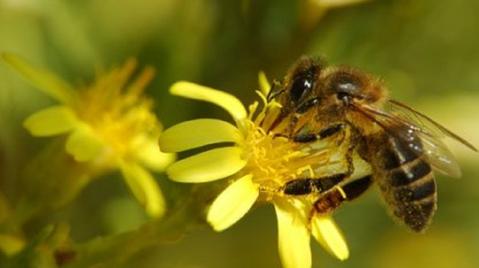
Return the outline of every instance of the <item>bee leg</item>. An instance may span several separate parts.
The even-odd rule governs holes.
[[[305,195],[311,193],[315,191],[314,184],[312,183],[312,179],[308,178],[301,178],[299,179],[295,179],[287,182],[282,188],[283,193],[289,195]]]
[[[321,193],[326,191],[330,189],[342,181],[346,178],[346,174],[340,173],[342,174],[337,174],[329,176],[318,178],[303,178],[292,180],[286,183],[282,188],[283,193],[289,195],[304,195],[312,193]]]
[[[314,98],[307,100],[299,105],[296,109],[296,113],[303,114],[309,110],[311,108],[319,104],[319,101],[320,99],[316,97],[317,98]]]
[[[293,114],[290,121],[289,122],[288,129],[289,133],[288,137],[292,137],[293,135],[294,129],[299,120],[299,119],[301,115],[296,113],[294,114]]]
[[[293,137],[293,141],[299,143],[309,143],[314,141],[319,140],[319,138],[318,134],[312,133],[305,133],[296,135]]]
[[[333,190],[328,192],[316,200],[313,205],[313,209],[311,211],[309,217],[309,221],[316,215],[324,216],[325,215],[329,215],[333,213],[346,199],[343,193],[344,193],[343,189],[338,186]]]
[[[322,130],[318,133],[307,133],[299,134],[294,136],[293,139],[294,142],[303,143],[307,143],[315,141],[321,139],[327,138],[336,134],[344,129],[344,124],[338,123],[340,124],[335,124],[327,128]]]
[[[347,169],[346,174],[349,176],[353,174],[354,172],[353,155],[353,154],[355,147],[356,146],[352,145],[350,146],[349,146],[345,156],[347,167]]]
[[[300,104],[294,111],[294,113],[289,123],[289,137],[290,137],[294,136],[293,132],[296,125],[301,117],[306,112],[311,108],[319,104],[319,98],[312,98]]]
[[[365,192],[371,186],[373,181],[371,174],[366,176],[348,183],[342,187],[343,190],[346,196],[346,201],[350,201],[355,199]]]
[[[271,194],[276,194],[281,192],[281,189],[265,186],[260,186],[259,189],[260,192]]]
[[[335,124],[323,130],[319,133],[320,139],[323,139],[332,136],[336,134],[344,129],[345,125],[341,123],[337,123],[339,124]]]
[[[317,199],[314,204],[310,216],[310,220],[315,214],[322,215],[328,215],[335,211],[340,205],[346,201],[351,201],[355,199],[361,195],[369,189],[372,184],[372,176],[369,175],[348,183],[341,187],[339,186]]]
[[[348,147],[345,156],[347,167],[347,171],[346,173],[348,177],[352,175],[354,173],[353,156],[354,151],[360,143],[361,136],[355,128],[350,128],[351,132],[351,134],[348,141]]]

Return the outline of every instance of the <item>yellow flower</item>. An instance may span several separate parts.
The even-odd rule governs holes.
[[[357,4],[368,1],[370,0],[309,0],[315,3],[319,6],[323,8],[331,8],[340,7]]]
[[[152,110],[152,101],[142,95],[145,86],[150,82],[154,73],[152,68],[145,68],[134,81],[129,83],[130,78],[136,66],[136,62],[132,60],[127,61],[122,67],[114,69],[103,76],[99,77],[94,83],[80,90],[76,90],[67,83],[55,75],[47,71],[35,68],[13,54],[3,54],[3,59],[41,91],[56,100],[59,104],[39,111],[28,117],[24,122],[24,127],[34,136],[43,137],[67,134],[65,149],[76,161],[90,163],[100,170],[109,170],[120,169],[126,182],[133,194],[144,207],[148,214],[154,217],[160,217],[165,212],[165,204],[163,196],[153,176],[146,168],[156,171],[162,171],[174,158],[174,154],[168,154],[162,153],[158,150],[157,141],[161,131],[161,126]]]
[[[268,130],[280,111],[280,105],[274,101],[268,102],[265,97],[270,90],[270,86],[264,74],[260,74],[260,82],[261,92],[257,92],[263,101],[264,107],[258,111],[258,102],[249,105],[249,113],[239,100],[230,94],[188,82],[178,82],[171,87],[170,92],[174,95],[211,102],[225,109],[234,119],[235,125],[217,119],[197,119],[181,123],[164,131],[160,138],[160,149],[164,152],[177,152],[212,144],[225,145],[180,160],[167,168],[167,173],[172,180],[185,183],[203,183],[229,177],[232,183],[214,200],[207,213],[207,220],[216,231],[221,231],[231,226],[246,214],[257,200],[264,200],[273,204],[276,211],[278,226],[279,252],[284,267],[311,267],[310,235],[312,234],[326,250],[341,260],[346,259],[349,254],[346,242],[330,216],[321,216],[311,213],[314,202],[314,196],[287,196],[279,190],[287,181],[311,172],[320,173],[321,168],[329,166],[333,151],[321,141],[312,146],[305,146],[276,135]],[[284,122],[275,129],[285,128],[288,122]],[[324,168],[325,173],[335,171]]]

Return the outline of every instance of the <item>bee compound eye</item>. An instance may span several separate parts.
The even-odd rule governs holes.
[[[300,76],[295,78],[291,87],[291,97],[292,101],[296,103],[297,102],[304,96],[309,92],[310,92],[313,86],[313,79],[311,76],[307,75],[302,75]]]

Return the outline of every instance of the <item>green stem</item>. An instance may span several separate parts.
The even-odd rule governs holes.
[[[174,208],[170,209],[170,213],[164,216],[162,220],[152,221],[145,224],[137,230],[128,232],[118,235],[102,238],[98,238],[79,245],[74,248],[76,256],[72,262],[65,266],[69,268],[93,267],[118,267],[123,264],[136,254],[142,250],[166,243],[170,243],[181,238],[187,231],[200,225],[204,224],[202,212],[204,209],[202,202],[198,202],[198,192],[193,191],[189,196]]]
[[[19,227],[38,217],[48,216],[54,211],[62,207],[71,202],[91,179],[94,171],[90,165],[76,162],[65,151],[64,140],[51,143],[30,161],[25,168],[21,178],[19,188],[23,190],[18,196],[16,201],[15,218],[15,222]]]

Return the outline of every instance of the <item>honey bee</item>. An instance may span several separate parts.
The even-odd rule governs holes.
[[[456,178],[462,174],[453,156],[441,140],[444,136],[452,138],[477,152],[474,146],[423,114],[400,102],[390,99],[381,80],[358,70],[348,67],[328,67],[319,60],[303,56],[290,70],[282,82],[277,84],[268,95],[269,100],[275,100],[282,105],[281,112],[269,130],[283,135],[295,142],[309,144],[325,139],[332,139],[346,145],[345,158],[347,165],[345,172],[326,177],[312,178],[295,178],[285,184],[282,188],[283,193],[289,195],[305,195],[317,193],[318,197],[314,203],[314,213],[325,214],[331,213],[343,203],[356,198],[366,191],[374,182],[378,185],[383,198],[395,218],[415,232],[421,232],[428,226],[435,212],[437,205],[436,183],[433,170]],[[354,168],[354,153],[371,165],[372,174],[351,180]]]

